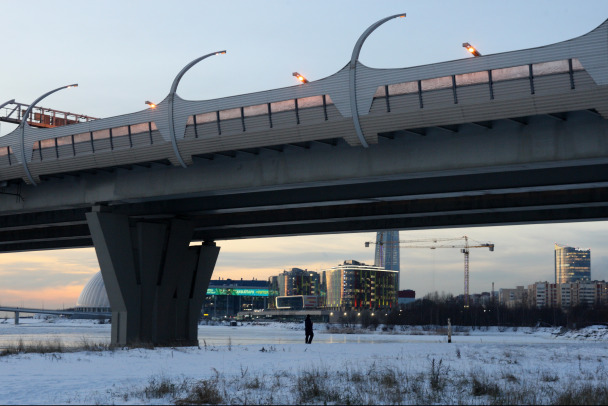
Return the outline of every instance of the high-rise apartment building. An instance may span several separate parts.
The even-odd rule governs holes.
[[[290,270],[286,270],[277,276],[270,278],[271,288],[275,290],[278,296],[311,295],[321,296],[321,275],[317,272],[305,270],[298,268],[291,268]]]
[[[390,231],[386,230],[377,232],[374,266],[382,267],[388,270],[397,271],[397,290],[399,289],[400,273],[400,258],[399,235],[399,231]]]
[[[555,243],[555,283],[558,284],[589,281],[591,280],[590,257],[590,250],[581,249],[567,246]]]
[[[524,286],[518,286],[514,289],[510,289],[502,288],[499,291],[499,304],[509,307],[515,307],[522,306],[527,303],[528,297],[528,290],[526,290]]]
[[[608,303],[608,284],[604,281],[583,281],[579,282],[564,283],[560,284],[545,282],[537,282],[528,286],[528,304],[533,307],[542,308],[558,307],[567,308],[583,305],[591,307]]]
[[[298,268],[292,268],[289,270],[284,270],[281,274],[269,277],[269,302],[271,307],[274,307],[275,298],[279,296],[314,296],[318,298],[318,303],[323,304],[325,294],[322,282],[322,275],[316,272]]]
[[[539,308],[556,307],[560,304],[562,295],[560,290],[563,285],[546,282],[539,282],[528,286],[528,292],[527,296],[529,305]],[[564,295],[564,301],[566,298]],[[570,300],[569,296],[567,300]]]
[[[396,282],[397,272],[380,267],[367,265],[354,260],[347,260],[341,265],[325,270],[327,287],[326,306],[334,308],[355,309],[366,309],[391,308],[397,304],[397,297]]]

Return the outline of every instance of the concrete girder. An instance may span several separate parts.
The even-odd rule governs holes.
[[[95,211],[86,215],[112,310],[112,344],[125,345],[148,343],[158,346],[175,345],[198,345],[197,327],[203,300],[219,251],[214,243],[206,243],[201,246],[189,246],[193,233],[193,225],[187,221],[174,219],[164,223],[140,222],[131,222],[128,216]]]
[[[338,222],[316,222],[281,225],[242,227],[238,229],[238,234],[229,229],[223,230],[216,230],[212,233],[219,239],[236,238],[240,239],[279,236],[314,235],[328,233],[340,233],[367,232],[380,229],[391,230],[411,230],[483,226],[555,223],[578,221],[605,221],[608,216],[608,206],[581,206],[572,207],[541,208],[532,210],[504,211],[469,211],[465,214],[459,213],[452,213],[429,216],[371,218],[362,218]],[[204,239],[207,234],[203,231],[194,235],[195,240]]]

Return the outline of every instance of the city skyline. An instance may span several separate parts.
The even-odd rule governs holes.
[[[608,16],[608,2],[590,1],[578,5],[566,0],[550,1],[540,0],[533,3],[516,0],[508,3],[472,1],[449,4],[431,1],[416,5],[399,2],[343,2],[308,2],[307,8],[316,12],[300,13],[298,3],[288,1],[246,2],[219,4],[187,1],[177,4],[135,1],[124,4],[117,1],[93,4],[70,1],[31,5],[8,3],[3,6],[5,21],[0,29],[7,39],[19,32],[19,41],[9,41],[3,51],[12,62],[0,65],[0,102],[13,98],[26,104],[53,87],[78,81],[80,88],[52,95],[44,106],[99,117],[119,115],[145,109],[144,100],[162,101],[174,76],[187,62],[205,53],[227,48],[228,53],[195,67],[184,77],[177,94],[186,99],[208,99],[295,85],[292,71],[298,71],[312,81],[334,74],[348,62],[355,40],[370,24],[389,15],[406,12],[404,21],[391,21],[369,37],[361,53],[361,62],[372,67],[406,67],[471,57],[461,45],[469,41],[485,55],[551,44],[583,35],[600,25]],[[553,246],[555,242],[592,249],[594,255],[591,267],[591,279],[608,279],[608,248],[601,244],[608,240],[607,222],[594,222],[401,231],[400,239],[467,236],[496,244],[496,251],[478,250],[471,252],[470,293],[490,290],[493,281],[497,289],[554,279]],[[364,242],[375,240],[375,232],[291,237],[217,242],[222,248],[213,278],[223,277],[263,279],[290,267],[317,270],[330,267],[349,259],[374,264],[374,249],[364,247]],[[0,254],[0,304],[51,307],[73,306],[83,286],[99,268],[93,249]],[[418,250],[401,251],[401,289],[415,289],[418,297],[433,291],[461,294],[463,289],[463,258],[459,250]],[[0,124],[0,136],[12,130],[10,124]]]
[[[446,238],[462,235],[496,244],[495,252],[472,249],[470,265],[470,293],[490,292],[493,281],[496,290],[545,281],[552,282],[554,278],[554,236],[561,234],[560,242],[574,235],[587,235],[579,240],[582,244],[569,244],[588,247],[594,252],[591,268],[591,280],[608,280],[608,249],[601,243],[608,240],[608,229],[605,222],[592,222],[520,226],[483,227],[460,229],[401,231],[401,239],[428,238]],[[374,248],[364,248],[364,242],[376,237],[374,232],[347,234],[258,239],[218,242],[222,249],[212,278],[251,279],[265,280],[270,276],[279,274],[285,269],[296,267],[319,272],[337,265],[348,259],[354,259],[367,264],[373,264]],[[0,254],[0,269],[3,285],[0,291],[0,305],[12,305],[50,308],[74,306],[84,284],[99,270],[93,248],[39,252],[31,253],[28,262],[19,254]],[[414,289],[418,298],[435,291],[458,295],[463,293],[463,257],[459,250],[402,249],[400,289]],[[25,271],[31,279],[19,277]],[[51,264],[47,269],[40,264]],[[317,261],[309,261],[312,256]],[[545,254],[540,257],[539,250]],[[492,236],[497,238],[482,238]]]

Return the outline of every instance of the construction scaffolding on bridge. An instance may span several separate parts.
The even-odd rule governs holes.
[[[98,118],[85,115],[72,113],[43,107],[35,106],[30,113],[26,123],[34,127],[50,128],[96,120]],[[29,106],[28,104],[21,103],[14,101],[4,105],[0,110],[0,122],[6,122],[14,124],[20,124]]]

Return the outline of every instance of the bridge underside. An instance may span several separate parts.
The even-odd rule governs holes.
[[[608,220],[608,164],[475,175],[450,176],[428,179],[380,182],[369,186],[359,184],[346,187],[323,187],[285,192],[264,192],[255,196],[236,194],[222,197],[177,199],[170,202],[125,204],[112,206],[109,211],[129,217],[132,223],[145,222],[161,222],[173,218],[187,219],[193,226],[192,241],[207,241],[313,234],[359,232],[383,229],[419,229],[577,221]],[[92,208],[83,208],[28,215],[29,228],[9,229],[15,218],[0,218],[6,226],[0,233],[0,251],[7,252],[84,247],[93,246],[93,240],[85,216]],[[390,192],[363,197],[352,190],[357,188]],[[238,200],[255,198],[262,206],[241,207]],[[311,196],[323,196],[333,199],[314,204],[302,202]],[[59,224],[45,225],[50,218],[57,220]],[[532,185],[536,179],[543,181]],[[219,207],[209,210],[209,206]]]

